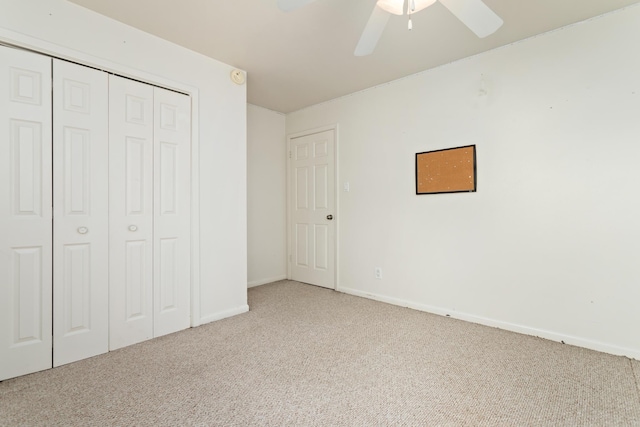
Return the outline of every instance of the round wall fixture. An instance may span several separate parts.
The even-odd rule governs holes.
[[[241,70],[235,69],[231,71],[231,80],[235,83],[239,85],[243,85],[245,82],[245,78],[244,74]]]

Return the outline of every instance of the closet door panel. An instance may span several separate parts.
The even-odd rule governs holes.
[[[153,337],[153,107],[153,87],[148,85],[115,76],[109,76],[109,175],[110,265],[109,271],[110,291],[110,350],[140,342]]]
[[[54,320],[54,350],[53,365],[57,366],[101,354],[108,351],[108,188],[108,75],[101,71],[54,59],[53,64],[54,105],[53,121],[54,273]]]
[[[190,98],[185,95],[154,87],[154,174],[155,178],[154,205],[154,273],[155,278],[154,299],[154,336],[160,336],[188,328],[190,324],[190,244],[190,208],[191,204],[190,191],[190,124]]]
[[[0,381],[52,367],[51,307],[52,301],[52,228],[51,161],[51,59],[40,55],[0,46],[0,237],[0,343]]]

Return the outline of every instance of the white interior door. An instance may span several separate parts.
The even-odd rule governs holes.
[[[0,380],[46,369],[52,367],[52,311],[52,255],[51,134],[51,59],[40,55],[0,46],[0,309]]]
[[[153,86],[110,75],[109,82],[109,221],[110,236],[109,257],[110,322],[109,345],[111,350],[140,342],[153,337],[153,106]]]
[[[291,210],[290,243],[291,279],[328,288],[335,289],[335,205],[335,159],[334,155],[335,145],[335,134],[333,129],[290,139],[290,206]]]
[[[154,336],[160,336],[188,328],[190,324],[190,204],[190,97],[160,88],[154,88],[154,274]]]
[[[54,59],[53,64],[53,172],[54,230],[53,342],[54,348],[53,365],[57,366],[108,352],[108,240],[108,75],[101,71]]]

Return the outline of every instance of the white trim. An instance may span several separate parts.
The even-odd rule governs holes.
[[[615,355],[629,357],[640,361],[640,351],[591,340],[583,338],[535,328],[513,323],[501,321],[471,314],[448,310],[444,308],[418,303],[383,295],[366,292],[350,288],[338,288],[337,291],[348,294],[408,308],[478,324],[550,340]]]
[[[285,179],[286,181],[286,214],[285,212],[286,220],[285,228],[286,248],[285,258],[286,264],[286,271],[287,279],[291,280],[292,277],[291,270],[292,255],[291,250],[291,221],[292,217],[291,212],[291,191],[292,191],[290,183],[291,175],[291,162],[292,158],[291,149],[291,142],[292,136],[288,135],[285,155],[286,157],[286,175]]]
[[[292,216],[291,209],[292,189],[290,183],[292,162],[291,151],[291,140],[296,138],[315,134],[327,131],[333,131],[334,137],[334,207],[335,211],[334,244],[334,285],[333,289],[338,290],[338,272],[339,268],[338,247],[340,217],[339,206],[339,185],[338,178],[339,174],[338,159],[338,148],[339,144],[338,137],[338,123],[330,125],[327,125],[287,135],[287,149],[286,154],[287,158],[286,179],[286,253],[287,273],[286,278],[291,280],[292,276],[291,271],[291,262],[293,242],[291,240],[291,220]]]
[[[335,143],[334,148],[334,174],[335,196],[334,205],[336,214],[334,215],[336,220],[335,227],[335,247],[334,252],[335,256],[334,289],[337,290],[339,286],[339,278],[340,280],[339,271],[339,249],[340,245],[338,245],[340,233],[340,217],[341,213],[340,208],[340,202],[341,186],[339,170],[338,166],[339,162],[339,152],[338,148],[339,132],[339,125],[335,123],[334,130],[334,139]]]
[[[199,304],[200,292],[200,211],[199,136],[199,91],[197,87],[171,80],[121,64],[113,62],[62,46],[12,31],[4,28],[0,28],[0,43],[36,52],[45,55],[73,62],[157,86],[185,93],[191,97],[191,165],[192,169],[191,184],[191,247],[192,251],[191,256],[191,327],[201,324]]]
[[[259,286],[287,279],[287,275],[280,275],[282,276],[277,276],[275,277],[248,282],[247,287],[250,288]]]
[[[204,324],[213,322],[219,320],[235,316],[239,314],[245,313],[249,311],[249,306],[246,304],[239,307],[210,314],[205,316],[200,319],[201,323],[199,324]]]
[[[190,314],[192,327],[199,326],[202,321],[200,317],[200,251],[200,177],[199,112],[199,94],[197,90],[191,93],[191,167],[191,298],[190,302],[191,306]]]

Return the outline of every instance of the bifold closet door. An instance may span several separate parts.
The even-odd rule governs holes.
[[[115,349],[188,328],[190,324],[190,187],[190,97],[115,76],[110,76],[110,112],[109,116],[110,140],[109,150],[110,174],[110,349]]]
[[[154,88],[154,245],[154,336],[160,336],[188,328],[190,324],[190,268],[190,208],[191,204],[190,189],[190,124],[190,97],[160,88]]]
[[[54,256],[53,317],[53,365],[57,366],[108,352],[108,255],[109,232],[108,208],[108,74],[94,69],[54,59],[53,64],[53,177],[54,231],[53,252]]]
[[[52,334],[52,258],[51,129],[51,58],[6,47],[0,46],[0,335],[0,381],[52,367]]]
[[[153,147],[153,87],[117,76],[109,75],[109,198],[110,253],[109,280],[110,298],[109,305],[110,317],[109,346],[112,350],[153,338]]]

